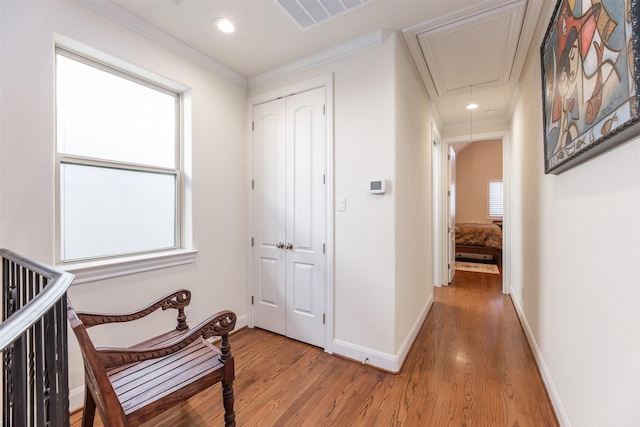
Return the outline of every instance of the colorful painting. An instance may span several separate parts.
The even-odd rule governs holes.
[[[543,98],[545,172],[558,174],[619,144],[640,133],[638,126],[638,104],[636,62],[638,55],[637,29],[639,0],[559,0],[541,47]]]

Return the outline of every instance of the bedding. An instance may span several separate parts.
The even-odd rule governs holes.
[[[471,246],[486,247],[501,250],[502,248],[502,231],[500,227],[494,224],[464,223],[457,223],[455,231],[456,245],[465,246]]]

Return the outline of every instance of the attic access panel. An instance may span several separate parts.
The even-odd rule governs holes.
[[[542,2],[531,0],[505,0],[501,2],[481,2],[467,7],[463,7],[455,13],[428,21],[403,30],[403,34],[429,95],[433,99],[460,92],[472,85],[476,87],[497,87],[503,85],[513,85],[518,81],[537,21]]]
[[[424,34],[418,37],[419,43],[428,60],[434,81],[439,92],[448,93],[467,88],[471,85],[477,85],[506,82],[510,74],[515,45],[509,30],[511,22],[510,16],[502,15],[438,33]]]
[[[438,95],[442,95],[462,89],[472,84],[478,85],[509,82],[511,76],[524,15],[524,3],[518,7],[506,7],[483,14],[469,17],[440,27],[429,29],[417,35],[418,42],[429,67]]]
[[[367,5],[377,2],[379,0],[276,0],[277,2],[298,25],[304,30],[311,28],[315,26],[359,9]]]

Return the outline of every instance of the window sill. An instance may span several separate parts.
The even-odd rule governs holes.
[[[115,260],[107,260],[83,262],[57,265],[57,267],[75,275],[75,279],[71,284],[74,285],[143,272],[186,264],[194,262],[198,251],[182,249],[158,253],[128,257]]]

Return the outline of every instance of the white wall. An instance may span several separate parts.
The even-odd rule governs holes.
[[[404,354],[403,347],[408,347],[419,330],[433,300],[432,207],[432,149],[431,124],[434,120],[420,79],[403,40],[395,38],[395,65],[396,96],[395,103],[396,153],[395,165],[396,173],[394,188],[396,193],[395,224],[396,244],[395,339],[395,352]]]
[[[409,65],[409,57],[397,34],[391,34],[381,46],[249,90],[249,96],[255,96],[322,75],[334,73],[334,139],[335,197],[346,197],[346,212],[335,212],[335,309],[334,352],[359,360],[368,357],[371,363],[390,370],[398,369],[400,343],[407,341],[408,325],[415,323],[431,294],[431,260],[421,258],[422,254],[429,256],[430,241],[426,233],[430,230],[429,215],[424,218],[425,231],[416,243],[406,238],[407,225],[399,228],[405,233],[398,237],[398,215],[412,215],[411,222],[418,227],[416,216],[430,208],[431,193],[424,174],[430,176],[429,156],[422,151],[421,142],[427,143],[429,117],[425,115],[426,109],[421,87]],[[405,159],[414,155],[426,162],[416,178],[417,183],[409,182],[408,173],[398,174],[398,155]],[[385,178],[389,187],[385,195],[373,195],[368,192],[368,181],[374,178]],[[398,317],[397,307],[408,301],[410,306]],[[411,258],[398,264],[398,254],[411,253]],[[417,251],[396,248],[411,243]],[[402,282],[398,290],[398,268],[407,271],[400,274]],[[419,165],[413,164],[409,170],[417,170]],[[410,185],[409,189],[399,189],[406,184]],[[409,128],[397,130],[408,124]],[[403,212],[415,208],[415,212]],[[407,139],[401,143],[399,137]]]
[[[3,209],[0,214],[0,241],[2,246],[48,264],[54,263],[55,232],[54,91],[54,38],[63,36],[160,75],[189,88],[193,112],[192,127],[193,245],[198,251],[196,263],[113,279],[71,286],[69,294],[77,309],[120,311],[137,308],[173,289],[184,287],[193,291],[191,318],[196,322],[221,309],[230,309],[246,320],[246,290],[245,247],[246,243],[245,158],[246,90],[131,31],[76,2],[66,1],[1,1],[0,114],[0,197]],[[165,324],[154,319],[142,328],[97,332],[94,336],[106,339],[108,345],[123,345],[142,336],[165,331],[175,320],[169,318]],[[70,384],[73,408],[82,403],[78,399],[83,381],[82,362],[75,341],[70,339]]]
[[[522,91],[513,119],[512,147],[508,149],[508,160],[513,173],[510,223],[512,227],[512,295],[524,314],[526,327],[530,328],[551,394],[563,424],[577,426],[640,426],[640,257],[640,138],[634,138],[625,144],[557,176],[544,174],[539,47],[539,40],[532,48],[526,65]],[[544,21],[538,30],[540,41],[546,27]]]

